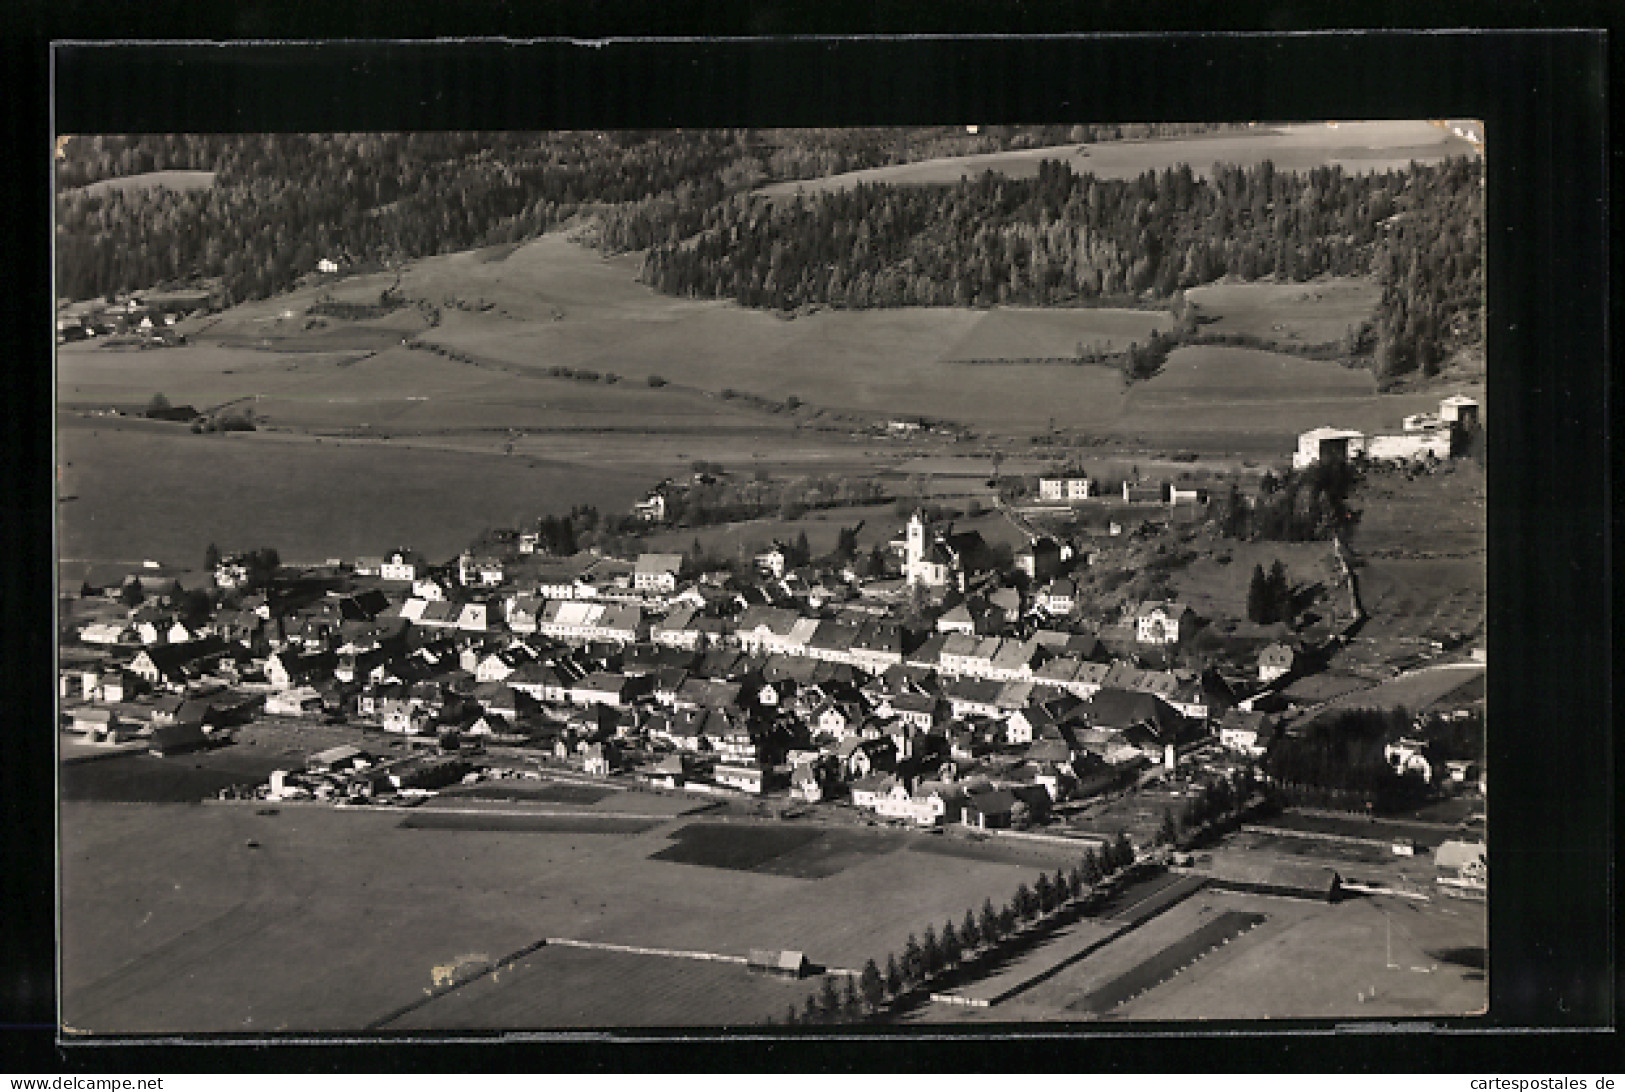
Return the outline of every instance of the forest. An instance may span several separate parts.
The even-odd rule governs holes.
[[[1045,162],[1033,180],[991,175],[946,186],[859,185],[844,191],[772,201],[741,195],[719,203],[703,216],[697,234],[650,246],[642,273],[649,284],[668,294],[733,299],[746,306],[791,309],[811,305],[858,309],[910,306],[1064,305],[1174,300],[1184,289],[1219,279],[1303,281],[1321,275],[1376,275],[1384,292],[1373,322],[1347,332],[1344,348],[1351,358],[1371,354],[1381,375],[1434,370],[1449,351],[1479,342],[1482,291],[1481,166],[1459,159],[1380,175],[1353,175],[1331,166],[1302,174],[1277,172],[1270,166],[1218,168],[1211,179],[1200,179],[1187,167],[1121,181],[1076,174],[1063,162]]]
[[[524,240],[573,220],[588,242],[609,251],[646,251],[642,277],[665,294],[728,299],[756,308],[1134,304],[1166,304],[1185,288],[1222,278],[1302,280],[1322,274],[1378,276],[1384,295],[1373,321],[1346,334],[1348,356],[1369,359],[1383,376],[1433,370],[1451,350],[1479,342],[1482,289],[1482,165],[1466,158],[1379,175],[1351,175],[1333,167],[1295,175],[1269,166],[1219,168],[1206,180],[1185,168],[1122,181],[1075,174],[1062,162],[1043,163],[1036,178],[1015,180],[993,175],[942,186],[862,185],[816,196],[774,200],[752,194],[761,184],[952,155],[1137,137],[1186,135],[1222,126],[1079,126],[1028,127],[570,132],[97,136],[69,139],[56,166],[58,295],[75,300],[203,282],[219,283],[227,304],[285,292],[328,256],[351,268],[376,268],[427,255]],[[185,193],[157,186],[101,193],[84,189],[98,180],[164,170],[214,170],[214,186]],[[1154,371],[1164,347],[1147,347],[1127,369],[1133,379]]]

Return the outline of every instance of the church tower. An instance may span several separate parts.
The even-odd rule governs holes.
[[[922,568],[926,556],[927,542],[927,529],[923,514],[920,510],[916,509],[910,518],[907,526],[904,573],[909,583],[919,582],[923,579]]]

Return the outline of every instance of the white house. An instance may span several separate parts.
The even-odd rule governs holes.
[[[636,590],[669,593],[676,591],[677,575],[682,567],[683,559],[681,554],[646,554],[639,555],[633,575],[634,579],[633,585]]]
[[[1324,426],[1301,434],[1293,458],[1294,469],[1302,469],[1319,462],[1333,460],[1349,460],[1363,454],[1365,449],[1365,435],[1357,431]]]
[[[1091,492],[1091,481],[1086,477],[1073,477],[1039,478],[1039,499],[1058,502],[1089,499]]]
[[[1185,604],[1165,601],[1147,601],[1140,604],[1135,611],[1135,626],[1136,640],[1142,643],[1163,645],[1176,644],[1187,635],[1195,613]]]
[[[379,568],[379,576],[385,580],[408,582],[415,581],[425,567],[423,559],[411,551],[399,550],[392,553],[381,562]]]
[[[339,265],[334,260],[325,257],[318,260],[317,265],[317,272],[320,274],[335,274],[339,272]]]

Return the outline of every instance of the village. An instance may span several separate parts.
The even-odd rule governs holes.
[[[683,553],[555,552],[562,518],[488,533],[457,557],[437,563],[409,549],[317,565],[282,565],[273,548],[216,558],[212,570],[94,565],[66,587],[59,687],[65,758],[144,751],[167,758],[231,747],[252,726],[325,741],[258,784],[224,786],[222,798],[413,806],[440,791],[491,781],[574,779],[756,806],[764,817],[1105,845],[1125,835],[1138,852],[1178,863],[1280,806],[1264,770],[1272,748],[1343,703],[1315,689],[1316,675],[1366,620],[1340,541],[1325,551],[1335,579],[1314,612],[1231,640],[1239,620],[1202,616],[1177,599],[1138,597],[1146,573],[1218,518],[1218,498],[1175,481],[1123,483],[1124,501],[1141,501],[1148,519],[1090,530],[1067,520],[1100,496],[1102,484],[1081,473],[1017,484],[1034,502],[1005,510],[1029,535],[1024,548],[1002,551],[917,507],[869,558],[849,549],[813,559],[804,543],[775,543],[743,564]],[[1414,722],[1390,733],[1382,755],[1427,800],[1467,800],[1453,815],[1482,814],[1482,753],[1448,752],[1435,737],[1482,710],[1482,652],[1441,646],[1407,663],[1382,665],[1371,694],[1425,671],[1450,681],[1405,704]],[[1427,468],[1448,460],[1478,423],[1473,400],[1449,397],[1437,417],[1407,421],[1405,436],[1383,439],[1325,427],[1305,434],[1291,460],[1298,470],[1323,462]],[[1239,851],[1244,835],[1200,860],[1257,888],[1318,892],[1357,879],[1323,861]],[[1458,826],[1435,880],[1455,893],[1484,891],[1482,835],[1460,823],[1427,827],[1426,846]],[[632,519],[658,529],[685,486],[669,479],[634,508]],[[1410,863],[1418,843],[1400,815],[1397,826],[1355,832]],[[1425,890],[1427,877],[1375,867],[1364,872]]]

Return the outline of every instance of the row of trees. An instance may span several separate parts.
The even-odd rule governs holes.
[[[950,918],[939,931],[929,924],[920,937],[910,933],[901,955],[887,954],[884,969],[871,958],[856,977],[847,975],[844,988],[836,986],[832,976],[826,976],[820,989],[807,997],[802,1007],[790,1006],[782,1022],[789,1024],[857,1023],[880,1012],[884,1006],[924,986],[937,976],[961,967],[967,958],[994,949],[1027,925],[1090,893],[1096,884],[1134,863],[1136,851],[1122,833],[1098,854],[1092,847],[1069,873],[1058,868],[1053,876],[1042,872],[1032,887],[1021,882],[1010,900],[996,910],[992,900],[985,900],[979,913],[968,908],[958,925]]]

